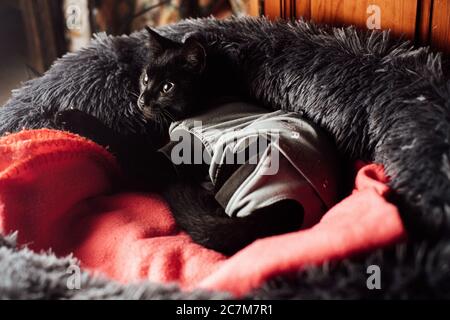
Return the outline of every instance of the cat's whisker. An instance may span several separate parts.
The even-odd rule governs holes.
[[[156,114],[156,118],[159,131],[162,132],[163,132],[164,128],[163,125],[163,121],[164,123],[165,119],[162,114],[161,112],[157,112]]]
[[[139,99],[140,96],[137,94],[133,92],[130,92],[131,95],[136,98]]]
[[[173,122],[175,122],[175,117],[171,114],[169,110],[165,109],[162,109],[162,113],[167,117]]]
[[[175,118],[171,112],[167,109],[164,109],[164,110],[166,113],[170,118],[170,119],[175,120]]]

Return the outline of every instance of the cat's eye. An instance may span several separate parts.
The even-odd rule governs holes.
[[[148,79],[149,81],[147,73],[145,73],[143,79],[143,84],[146,86],[148,83]]]
[[[174,83],[167,81],[169,82],[164,83],[164,85],[163,85],[161,90],[163,93],[167,93],[171,91],[174,87],[175,86]]]

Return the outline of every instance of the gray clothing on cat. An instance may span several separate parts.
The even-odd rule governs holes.
[[[164,151],[176,165],[193,163],[208,166],[208,180],[213,186],[216,193],[216,199],[223,207],[228,215],[234,217],[248,216],[257,210],[271,205],[279,201],[288,199],[297,201],[304,209],[303,227],[309,227],[318,222],[324,212],[336,202],[337,160],[334,147],[323,132],[302,118],[298,113],[279,111],[271,112],[247,103],[237,102],[224,104],[204,114],[173,123],[170,128],[171,144]]]

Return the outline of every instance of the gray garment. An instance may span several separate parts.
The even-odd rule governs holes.
[[[282,200],[291,199],[302,205],[304,210],[304,227],[308,227],[318,222],[324,211],[336,202],[336,160],[335,149],[323,133],[296,113],[279,111],[269,113],[265,110],[250,104],[239,102],[225,104],[196,117],[173,123],[170,129],[171,140],[180,142],[171,149],[171,159],[179,165],[182,161],[179,154],[194,153],[194,157],[185,157],[184,160],[202,161],[208,166],[208,177],[217,190],[216,198],[228,215],[240,217],[248,216],[257,210],[268,206]],[[184,153],[179,152],[183,149]]]

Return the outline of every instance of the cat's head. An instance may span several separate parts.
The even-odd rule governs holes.
[[[171,121],[181,119],[187,116],[195,106],[196,101],[201,93],[200,80],[205,67],[205,51],[201,44],[193,38],[189,38],[182,43],[175,42],[162,36],[155,31],[147,27],[148,34],[149,62],[143,69],[142,73],[139,80],[140,93],[138,101],[138,106],[148,121],[153,121],[170,123]]]

